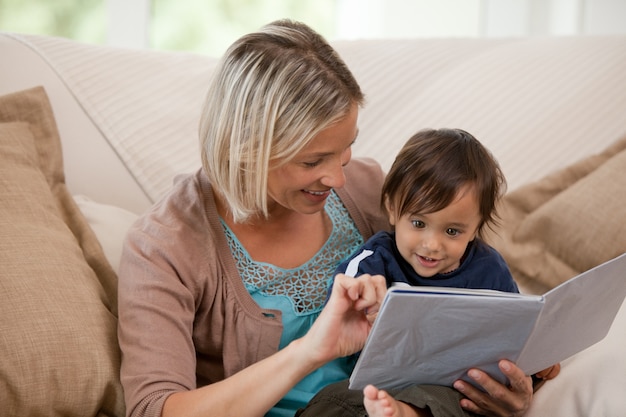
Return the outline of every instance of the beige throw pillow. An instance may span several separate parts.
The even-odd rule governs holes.
[[[517,189],[504,197],[500,210],[503,226],[496,235],[491,235],[488,240],[502,253],[510,267],[516,280],[525,288],[534,293],[542,293],[576,275],[626,252],[626,137],[605,150],[531,184]]]
[[[71,197],[64,183],[61,146],[53,114],[44,88],[39,87],[0,97],[0,292],[2,299],[0,306],[0,402],[3,416],[124,416],[123,395],[119,378],[120,355],[116,335],[116,277],[93,233]]]

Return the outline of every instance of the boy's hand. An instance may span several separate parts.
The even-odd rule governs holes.
[[[535,377],[539,378],[543,380],[549,380],[555,378],[560,372],[560,364],[556,364],[539,372],[535,374]]]

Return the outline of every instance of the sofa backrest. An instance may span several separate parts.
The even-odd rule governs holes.
[[[361,83],[367,102],[359,117],[360,134],[354,149],[355,156],[372,156],[388,169],[401,145],[415,132],[423,128],[456,127],[470,131],[492,151],[502,166],[511,190],[602,149],[626,133],[626,36],[487,39],[435,39],[338,41],[333,43]],[[0,94],[41,84],[45,85],[57,116],[64,147],[68,184],[73,192],[84,194],[98,201],[117,205],[138,212],[163,195],[177,174],[192,171],[200,166],[197,139],[197,127],[201,105],[216,58],[186,53],[125,49],[83,44],[66,39],[29,35],[3,34],[0,38],[0,50],[4,59],[0,74]]]

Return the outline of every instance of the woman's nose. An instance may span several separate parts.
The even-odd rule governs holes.
[[[343,164],[339,163],[335,164],[327,171],[322,179],[322,183],[326,186],[330,188],[340,188],[345,185],[346,179]]]
[[[338,160],[333,162],[329,167],[329,169],[323,178],[322,183],[326,186],[333,188],[339,188],[344,186],[346,181],[345,175],[344,168],[349,162],[351,158],[351,148],[348,148],[341,154]]]

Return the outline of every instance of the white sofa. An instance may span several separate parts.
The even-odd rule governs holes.
[[[197,125],[205,89],[216,59],[192,54],[113,48],[83,44],[60,38],[4,33],[0,37],[0,142],[23,129],[6,123],[22,120],[29,125],[37,151],[34,163],[50,185],[46,191],[26,189],[23,178],[7,185],[27,190],[19,198],[39,198],[49,192],[54,203],[38,201],[46,214],[52,213],[66,224],[85,257],[89,271],[72,275],[72,288],[83,288],[81,273],[90,274],[84,305],[59,290],[68,279],[63,265],[44,265],[24,278],[21,271],[37,256],[14,248],[46,245],[46,238],[19,243],[7,231],[25,236],[15,225],[34,221],[8,219],[7,215],[28,216],[30,204],[9,210],[0,205],[0,263],[6,272],[0,274],[3,302],[0,308],[0,352],[4,352],[0,373],[0,404],[6,404],[7,415],[123,415],[123,402],[117,374],[119,359],[115,337],[115,271],[125,230],[138,215],[164,194],[177,174],[199,168]],[[334,42],[361,84],[368,100],[359,117],[360,133],[353,154],[373,156],[387,169],[400,147],[413,132],[426,127],[458,127],[470,131],[495,153],[508,179],[510,193],[503,205],[503,229],[492,241],[503,252],[524,292],[541,292],[589,268],[626,251],[626,207],[623,203],[626,182],[626,36],[494,39],[373,40]],[[623,305],[606,339],[564,362],[561,375],[538,390],[528,416],[620,416],[626,409],[626,354],[626,309]],[[53,176],[46,160],[53,152],[37,143],[39,133],[58,129],[64,162]],[[55,124],[38,130],[34,115],[21,116],[31,107],[45,111],[49,99]],[[12,103],[27,88],[31,94],[20,108]],[[1,169],[0,181],[12,174]],[[69,317],[70,329],[59,322]],[[94,302],[103,308],[91,311]],[[604,163],[611,160],[609,174]],[[1,166],[8,157],[3,152]],[[54,280],[47,275],[54,269]]]

